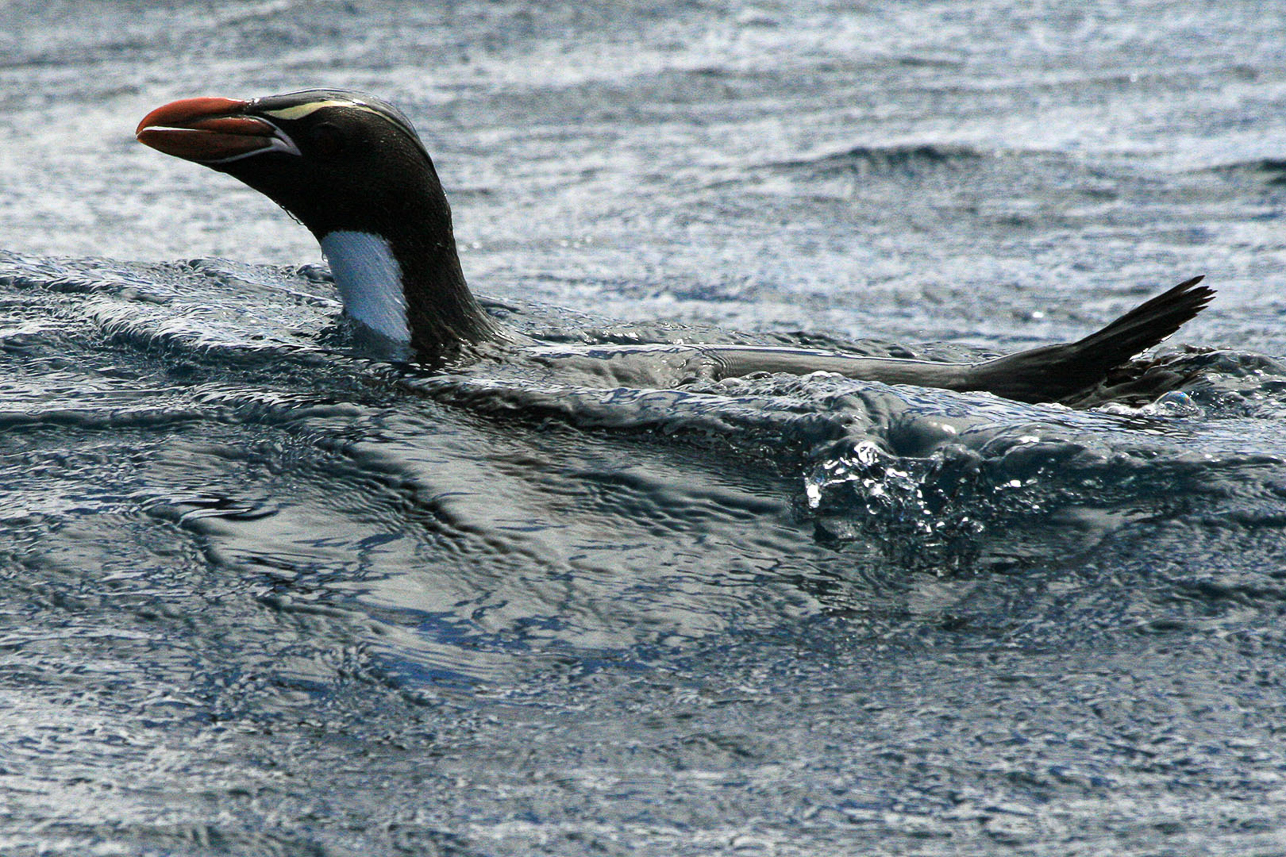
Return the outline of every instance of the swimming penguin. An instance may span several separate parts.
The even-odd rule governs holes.
[[[137,127],[136,139],[152,148],[229,174],[277,202],[312,232],[331,268],[347,316],[432,363],[465,358],[480,345],[495,344],[546,363],[575,358],[583,367],[595,354],[548,350],[508,330],[484,311],[466,285],[453,235],[451,211],[430,156],[408,118],[394,106],[366,94],[335,90],[310,90],[248,100],[206,97],[175,101],[150,112]],[[1112,370],[1165,339],[1206,307],[1214,293],[1194,277],[1143,303],[1100,330],[1076,342],[1036,348],[973,364],[867,357],[807,349],[715,345],[635,346],[637,353],[678,355],[686,370],[714,380],[760,372],[802,374],[824,371],[864,380],[966,391],[984,391],[1023,402],[1052,402],[1072,398],[1101,384]],[[618,368],[608,373],[614,382],[628,381]],[[618,346],[612,352],[618,355],[632,347]]]

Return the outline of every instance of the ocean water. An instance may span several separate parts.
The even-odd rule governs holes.
[[[1210,855],[1286,854],[1286,116],[1286,8],[1255,1],[834,3],[208,2],[12,2],[0,6],[0,846],[5,855]],[[428,370],[383,362],[339,316],[337,296],[312,238],[268,201],[230,179],[138,146],[131,133],[146,111],[178,96],[250,97],[316,86],[364,89],[399,104],[419,127],[451,197],[466,275],[498,318],[556,343],[738,341],[962,360],[1081,337],[1152,293],[1200,273],[1219,295],[1161,350],[1190,380],[1163,398],[1077,409],[826,377],[757,377],[671,389],[600,389],[517,365]]]

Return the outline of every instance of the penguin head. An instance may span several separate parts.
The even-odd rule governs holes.
[[[136,129],[137,140],[155,149],[231,175],[278,203],[322,240],[333,231],[349,231],[377,235],[390,239],[411,222],[450,233],[450,210],[431,159],[409,119],[389,103],[361,93],[335,90],[309,90],[245,101],[223,98],[193,98],[172,102],[149,112]]]

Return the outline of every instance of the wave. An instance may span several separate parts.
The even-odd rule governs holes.
[[[858,145],[842,152],[823,154],[800,159],[776,162],[770,165],[774,169],[787,172],[802,171],[823,175],[844,172],[853,172],[860,175],[881,174],[900,174],[913,175],[972,163],[987,157],[987,153],[962,145],[925,142],[876,146]]]
[[[424,400],[497,421],[538,426],[552,421],[584,432],[655,437],[721,461],[768,462],[795,484],[794,510],[825,545],[876,544],[899,564],[940,570],[1016,561],[1021,557],[1082,550],[1086,541],[1147,518],[1202,512],[1248,520],[1246,498],[1266,490],[1261,472],[1278,467],[1286,452],[1275,436],[1286,409],[1286,366],[1268,357],[1229,351],[1181,349],[1165,353],[1157,364],[1188,379],[1180,389],[1139,405],[1105,402],[1086,410],[1011,402],[993,397],[858,381],[827,374],[694,380],[672,388],[598,386],[522,362],[486,361],[448,373],[432,373],[381,359],[334,319],[336,306],[322,272],[204,261],[149,265],[93,260],[32,260],[0,255],[0,288],[12,317],[29,319],[0,332],[0,359],[8,368],[1,425],[29,433],[99,430],[161,432],[205,422],[228,426],[341,425],[377,408]],[[571,317],[513,301],[499,305],[509,321],[527,329],[562,329],[564,341],[680,341],[685,331],[672,326],[570,328]],[[884,351],[915,353],[892,344]]]
[[[1286,184],[1286,159],[1276,158],[1258,158],[1245,161],[1235,162],[1209,167],[1205,171],[1226,175],[1250,174],[1271,185],[1281,185]]]

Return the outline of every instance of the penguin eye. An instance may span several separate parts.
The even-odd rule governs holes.
[[[345,146],[344,136],[340,129],[333,124],[327,122],[323,122],[311,128],[308,133],[309,140],[316,152],[324,156],[332,156],[341,152]]]

